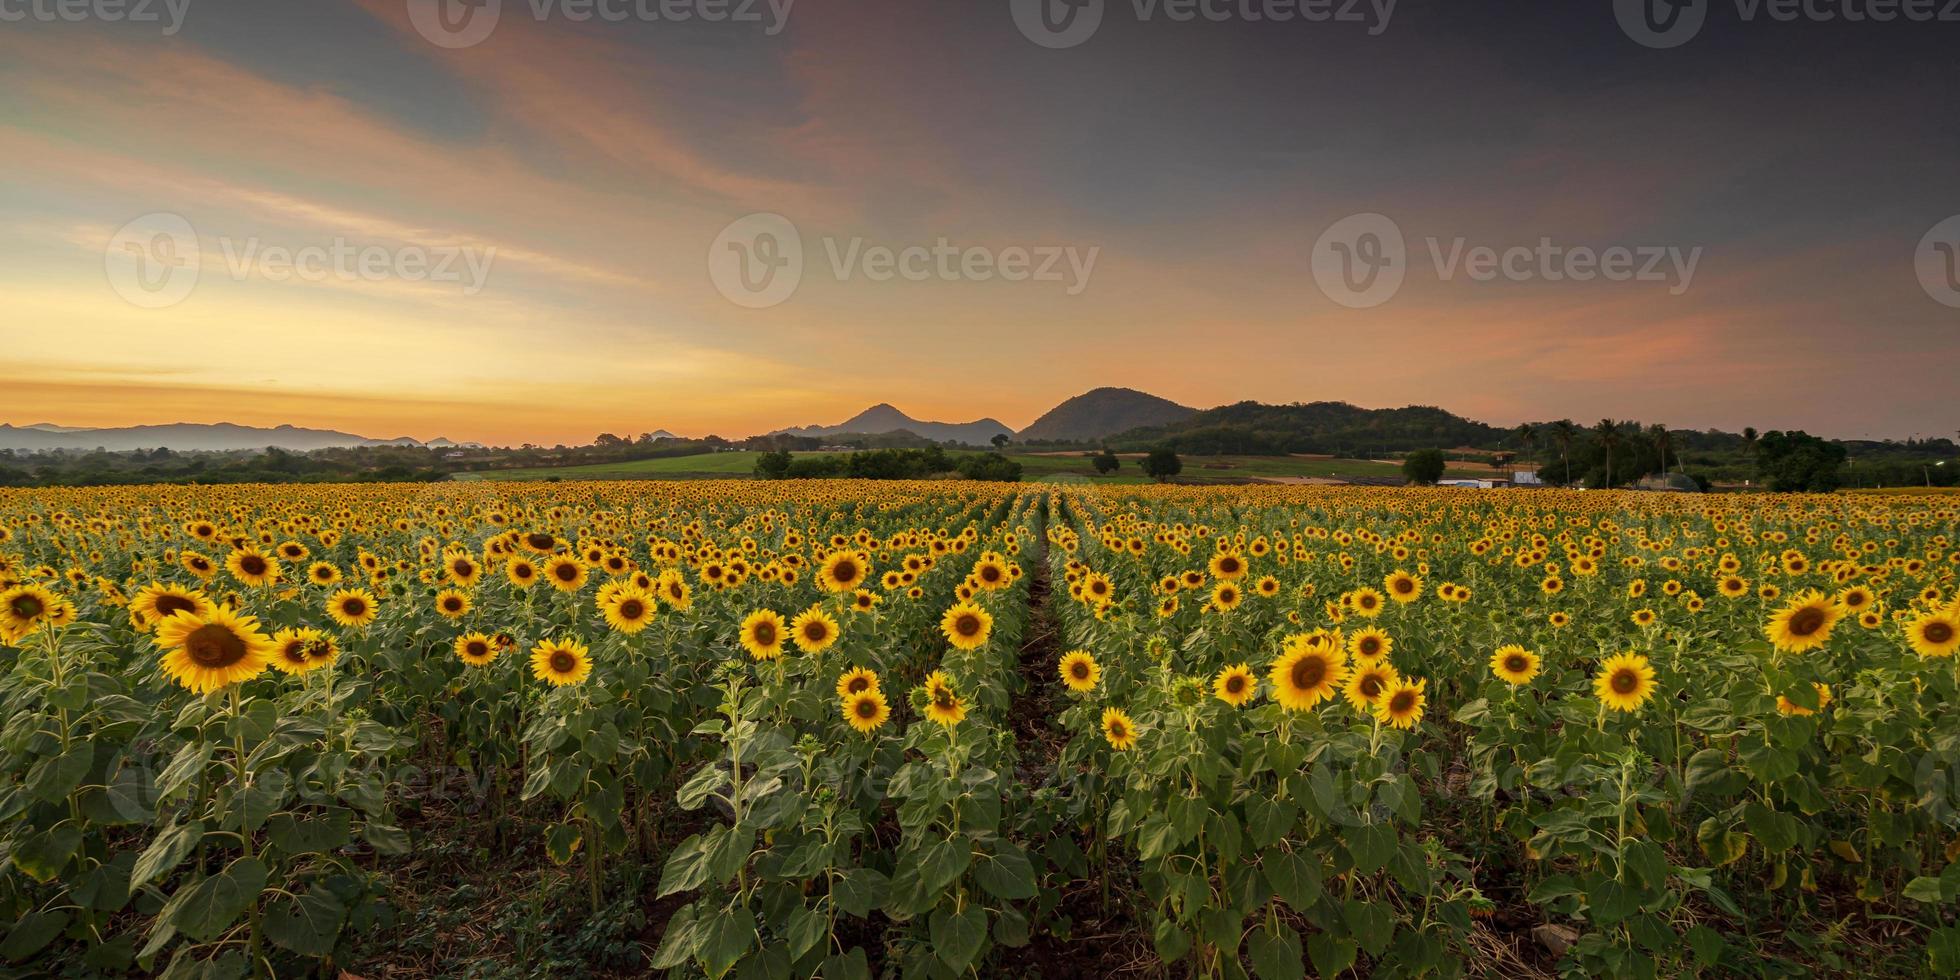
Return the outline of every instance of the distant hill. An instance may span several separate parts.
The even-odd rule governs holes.
[[[1100,387],[1066,400],[1042,416],[1017,435],[1018,441],[1090,441],[1145,427],[1168,425],[1198,414],[1196,410],[1144,392],[1118,387]]]
[[[1509,431],[1463,418],[1436,407],[1422,406],[1388,409],[1366,409],[1342,402],[1322,402],[1269,405],[1248,401],[1199,412],[1172,423],[1129,430],[1110,440],[1114,448],[1139,450],[1166,444],[1182,453],[1268,455],[1294,453],[1321,453],[1356,455],[1400,452],[1423,448],[1495,445],[1503,441]]]
[[[328,448],[394,445],[419,446],[424,444],[413,438],[375,439],[338,431],[301,428],[287,425],[270,428],[238,425],[229,423],[203,424],[185,423],[108,428],[71,428],[44,423],[20,427],[0,423],[0,449],[33,451],[59,449],[127,451],[137,449],[168,448],[177,451],[228,451],[275,446],[297,452]]]
[[[888,403],[879,403],[838,425],[783,429],[770,433],[804,437],[830,437],[851,433],[876,434],[906,431],[939,443],[959,442],[979,446],[988,444],[996,434],[1013,435],[1013,431],[991,417],[967,423],[947,423],[915,420]]]

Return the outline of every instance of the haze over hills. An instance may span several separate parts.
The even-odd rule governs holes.
[[[991,417],[967,423],[950,423],[915,420],[888,403],[879,403],[838,425],[814,426],[777,430],[768,434],[818,438],[849,433],[879,434],[902,431],[908,431],[936,442],[957,442],[980,446],[987,445],[997,435],[1014,436],[1013,430]]]
[[[1134,389],[1115,387],[1100,387],[1068,399],[1040,417],[1017,435],[1018,441],[1081,441],[1098,439],[1139,428],[1172,424],[1196,414],[1198,410]]]
[[[59,449],[126,451],[140,449],[168,448],[174,451],[227,451],[261,449],[272,446],[294,451],[371,446],[427,446],[433,448],[475,446],[439,439],[426,443],[407,437],[376,439],[333,430],[312,429],[285,425],[269,428],[223,423],[210,424],[181,423],[108,428],[76,428],[44,423],[18,427],[0,422],[0,449],[32,451]]]

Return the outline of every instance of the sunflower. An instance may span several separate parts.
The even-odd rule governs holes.
[[[468,595],[455,589],[445,589],[438,593],[435,600],[435,606],[438,613],[447,619],[456,620],[468,613],[471,607],[471,601]]]
[[[1101,670],[1093,656],[1086,651],[1076,650],[1065,654],[1059,659],[1058,672],[1062,680],[1070,690],[1080,693],[1085,693],[1094,689],[1099,681]]]
[[[505,572],[506,578],[512,585],[522,589],[528,589],[537,583],[541,574],[536,564],[522,556],[514,556],[506,562]]]
[[[849,609],[855,612],[871,612],[883,599],[875,593],[861,588],[854,591]]]
[[[1606,707],[1625,712],[1635,711],[1653,695],[1655,690],[1655,673],[1646,657],[1636,653],[1623,653],[1608,658],[1603,662],[1594,678],[1593,686],[1595,695]]]
[[[1399,569],[1384,577],[1384,587],[1389,598],[1399,604],[1407,604],[1415,602],[1421,597],[1423,584],[1421,578]]]
[[[556,590],[569,593],[579,591],[587,581],[589,571],[586,565],[575,557],[560,555],[547,560],[544,569],[544,577]]]
[[[1248,569],[1244,560],[1233,552],[1221,552],[1213,557],[1209,564],[1209,571],[1212,578],[1227,581],[1235,580],[1244,576]]]
[[[840,592],[851,591],[867,579],[871,570],[864,558],[854,551],[839,550],[827,555],[818,568],[817,579],[819,587],[829,592]]]
[[[272,636],[274,648],[270,663],[274,668],[284,673],[294,675],[304,674],[325,666],[329,658],[316,658],[313,653],[316,647],[330,642],[322,631],[314,628],[281,629]]]
[[[1906,627],[1908,640],[1913,650],[1924,658],[1943,658],[1953,656],[1956,650],[1960,648],[1960,616],[1952,612],[1929,612],[1918,615]]]
[[[376,619],[378,612],[378,603],[373,593],[365,589],[356,588],[338,590],[328,599],[327,610],[329,616],[344,627],[359,628],[369,625]]]
[[[1650,608],[1641,608],[1636,610],[1631,614],[1630,620],[1635,626],[1644,627],[1653,626],[1656,621],[1656,613]]]
[[[965,718],[965,704],[953,689],[950,677],[943,671],[935,671],[925,679],[923,686],[926,696],[925,712],[928,719],[950,729]]]
[[[1222,581],[1215,586],[1211,599],[1212,606],[1223,611],[1229,611],[1239,606],[1243,598],[1243,594],[1232,581]]]
[[[1496,677],[1515,687],[1530,683],[1539,673],[1541,661],[1537,654],[1520,645],[1513,644],[1499,647],[1489,662],[1490,669]]]
[[[756,660],[774,660],[781,655],[785,638],[785,621],[779,613],[767,608],[750,613],[742,622],[738,634],[739,644]]]
[[[805,653],[813,655],[835,644],[840,632],[838,624],[827,612],[814,605],[795,617],[791,625],[791,633],[797,647]]]
[[[1366,618],[1372,618],[1380,614],[1383,608],[1383,597],[1379,592],[1371,588],[1364,587],[1354,591],[1349,598],[1349,605],[1352,610]]]
[[[235,579],[247,586],[262,586],[277,580],[281,571],[275,559],[261,552],[256,547],[249,546],[232,552],[226,559],[226,568]]]
[[[213,603],[199,590],[153,583],[140,589],[127,605],[133,621],[142,630],[153,629],[156,623],[178,612],[192,612],[201,616],[208,613]]]
[[[480,632],[473,632],[459,637],[455,642],[454,648],[457,655],[465,664],[475,667],[485,666],[493,661],[500,651],[499,645],[490,637]]]
[[[459,552],[451,552],[444,555],[444,574],[456,585],[463,587],[470,587],[478,581],[482,573],[482,567],[474,558],[467,554]]]
[[[963,601],[955,604],[944,613],[940,624],[943,633],[953,646],[962,650],[978,649],[986,644],[991,633],[992,617],[983,608],[970,602]]]
[[[1391,664],[1377,660],[1365,660],[1357,663],[1349,673],[1343,692],[1347,701],[1357,712],[1368,712],[1378,707],[1388,691],[1395,688],[1402,680],[1398,672]]]
[[[1271,666],[1269,676],[1274,698],[1283,708],[1292,711],[1311,710],[1322,701],[1334,697],[1346,675],[1345,651],[1339,648],[1304,642],[1305,637],[1297,637],[1289,641],[1284,652]]]
[[[1774,615],[1764,628],[1765,635],[1777,650],[1788,653],[1799,653],[1822,646],[1828,639],[1837,622],[1845,616],[1845,609],[1833,599],[1815,590],[1807,590],[1794,596]]]
[[[518,537],[517,543],[536,554],[542,556],[552,554],[558,547],[559,543],[556,537],[548,533],[540,532],[529,532]]]
[[[840,698],[849,698],[854,695],[871,690],[879,690],[881,686],[879,676],[873,671],[866,668],[858,667],[850,670],[841,675],[836,686],[836,691]]]
[[[1717,587],[1719,594],[1726,598],[1733,599],[1742,597],[1749,592],[1749,583],[1744,579],[1730,573],[1721,578]]]
[[[688,611],[691,607],[692,601],[691,590],[680,572],[674,568],[663,571],[657,584],[656,596],[677,611]]]
[[[312,564],[309,568],[307,574],[307,580],[313,584],[323,586],[331,586],[341,581],[342,574],[339,568],[330,562],[320,561]]]
[[[1378,722],[1400,729],[1412,729],[1421,721],[1426,705],[1426,696],[1424,692],[1427,680],[1419,679],[1412,681],[1399,679],[1387,689],[1374,708],[1374,716]]]
[[[889,705],[883,693],[875,686],[844,696],[841,703],[843,717],[854,730],[869,736],[887,722],[890,716]]]
[[[1377,660],[1385,657],[1393,650],[1393,642],[1390,636],[1382,630],[1370,627],[1356,632],[1350,640],[1348,648],[1351,655],[1358,660]]]
[[[1136,728],[1131,718],[1122,710],[1112,707],[1104,708],[1101,718],[1101,728],[1104,738],[1112,748],[1118,751],[1127,751],[1135,746],[1137,738]]]
[[[627,635],[637,634],[650,624],[657,609],[657,601],[649,594],[635,585],[627,584],[612,590],[600,604],[600,610],[608,626],[615,631]]]
[[[1836,597],[1839,604],[1852,613],[1860,611],[1873,603],[1877,596],[1867,587],[1860,585],[1847,588],[1839,592]]]
[[[974,566],[969,577],[980,589],[991,591],[1007,588],[1012,581],[1004,558],[991,552],[982,554]]]
[[[200,579],[208,581],[216,574],[217,567],[209,557],[195,551],[187,550],[181,554],[179,561],[184,568]]]
[[[1166,596],[1159,601],[1157,608],[1157,614],[1159,618],[1168,618],[1176,614],[1181,605],[1178,596]]]
[[[1559,611],[1549,615],[1548,622],[1553,628],[1562,628],[1570,624],[1572,618],[1567,612]]]
[[[1791,701],[1785,695],[1779,695],[1777,701],[1777,711],[1786,716],[1811,716],[1822,710],[1832,702],[1833,696],[1829,686],[1819,682],[1812,682],[1817,696],[1817,706],[1815,710],[1804,707]]]
[[[535,677],[554,686],[564,686],[581,683],[590,675],[591,661],[586,645],[576,640],[550,640],[539,642],[534,648],[531,655],[532,670]]]
[[[156,643],[166,651],[162,659],[163,670],[173,681],[197,694],[207,694],[260,675],[276,652],[273,639],[262,632],[255,617],[238,615],[220,606],[203,615],[183,610],[157,624]]]
[[[1223,668],[1216,676],[1213,683],[1214,696],[1235,708],[1242,707],[1257,695],[1257,680],[1247,664],[1241,663]]]

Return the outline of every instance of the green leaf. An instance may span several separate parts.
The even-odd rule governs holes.
[[[1710,927],[1698,924],[1688,930],[1686,937],[1695,956],[1697,964],[1704,969],[1714,968],[1719,962],[1725,943],[1721,935]]]
[[[63,753],[42,758],[29,771],[24,783],[29,793],[45,802],[53,803],[65,800],[86,777],[93,758],[93,742],[79,741]]]
[[[348,843],[352,813],[344,808],[334,807],[319,815],[305,820],[290,812],[275,813],[267,821],[266,826],[271,842],[288,856],[329,852]]]
[[[1294,911],[1305,914],[1318,902],[1322,892],[1321,870],[1317,863],[1308,859],[1301,850],[1269,851],[1261,861],[1262,873],[1272,888]]]
[[[135,870],[129,871],[129,889],[141,888],[178,865],[196,844],[204,838],[204,823],[195,819],[189,823],[173,823],[143,850],[143,857],[135,858]]]
[[[786,942],[791,959],[797,959],[816,946],[827,935],[828,925],[826,918],[806,906],[798,905],[787,916],[780,931]]]
[[[29,836],[15,847],[12,854],[13,864],[30,878],[43,883],[53,880],[66,865],[82,842],[82,828],[72,822],[65,822],[54,828]]]
[[[656,898],[663,898],[669,895],[697,888],[707,880],[708,868],[705,858],[704,838],[697,834],[686,838],[670,852],[662,874]]]
[[[845,954],[830,956],[824,960],[822,974],[825,980],[871,980],[871,974],[865,952],[862,947],[854,947]]]
[[[936,894],[947,888],[963,874],[972,860],[971,841],[965,837],[941,839],[929,846],[920,860],[921,884],[928,893]]]
[[[701,937],[695,959],[710,977],[721,977],[755,944],[756,928],[754,916],[747,908],[738,908],[712,916],[700,925]]]
[[[363,838],[372,846],[378,854],[390,856],[401,856],[410,853],[412,846],[408,833],[403,829],[392,825],[370,820],[363,828]]]
[[[1902,892],[1905,897],[1923,903],[1936,904],[1942,901],[1942,892],[1939,878],[1919,875],[1908,882]]]
[[[691,904],[681,907],[672,914],[665,925],[660,945],[649,964],[654,970],[672,970],[692,960],[704,931],[698,925],[695,906]]]
[[[969,904],[963,912],[955,913],[943,906],[933,912],[930,920],[929,931],[935,954],[948,966],[957,971],[964,971],[978,956],[986,938],[986,913],[978,904]]]
[[[1396,839],[1394,828],[1387,824],[1368,824],[1348,828],[1343,836],[1356,870],[1360,874],[1370,874],[1381,869],[1394,854]]]
[[[208,942],[223,934],[240,916],[264,889],[267,881],[267,868],[257,858],[240,858],[223,872],[181,889],[166,905],[161,916],[182,933],[199,942]]]
[[[157,788],[160,799],[170,797],[179,790],[193,785],[210,759],[214,749],[213,742],[186,743],[176,752],[158,780]]]
[[[325,956],[331,953],[348,911],[346,906],[336,895],[322,887],[315,887],[296,899],[284,898],[269,908],[262,923],[266,937],[283,948],[308,956]]]
[[[1002,841],[994,854],[982,857],[975,870],[975,878],[980,886],[995,897],[1007,900],[1022,900],[1034,898],[1037,893],[1034,871],[1026,852],[1016,845]]]
[[[1602,876],[1588,891],[1587,895],[1590,914],[1594,922],[1600,925],[1614,925],[1638,910],[1638,894],[1615,879]]]
[[[1324,977],[1332,977],[1344,972],[1350,968],[1356,959],[1358,948],[1353,940],[1338,937],[1322,931],[1310,937],[1307,944],[1310,958],[1317,972]]]
[[[569,823],[553,824],[546,834],[547,855],[555,862],[562,865],[571,861],[581,841],[581,832],[577,825]]]
[[[736,827],[724,826],[712,831],[704,841],[703,856],[710,880],[723,885],[733,879],[746,864],[755,844],[755,833]]]
[[[1744,822],[1748,829],[1763,845],[1768,852],[1777,853],[1789,849],[1797,843],[1800,823],[1794,816],[1777,812],[1759,803],[1752,802],[1744,808]]]
[[[832,896],[839,909],[855,917],[863,918],[882,903],[883,895],[889,886],[889,882],[885,875],[873,869],[857,868],[846,873],[833,885]]]
[[[30,912],[21,918],[0,942],[0,956],[11,962],[18,962],[31,956],[43,949],[58,936],[70,921],[70,913],[64,910]]]
[[[1248,941],[1247,948],[1256,975],[1262,980],[1302,980],[1305,974],[1305,959],[1301,941],[1297,931],[1284,923],[1274,921],[1271,928],[1255,930]]]
[[[1378,956],[1387,949],[1395,931],[1395,925],[1388,908],[1382,903],[1360,900],[1348,900],[1343,907],[1344,917],[1354,937],[1371,956]]]
[[[1164,963],[1171,963],[1181,958],[1189,951],[1191,944],[1191,936],[1173,920],[1166,917],[1158,919],[1153,931],[1152,942],[1156,953]]]

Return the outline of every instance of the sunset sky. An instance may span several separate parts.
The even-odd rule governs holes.
[[[1616,416],[1691,428],[1803,428],[1841,438],[1955,434],[1960,311],[1933,301],[1913,270],[1922,237],[1960,209],[1959,24],[1744,23],[1725,2],[1687,45],[1654,51],[1623,34],[1609,2],[1403,0],[1376,37],[1362,24],[1178,22],[1115,0],[1085,44],[1052,50],[1022,35],[1005,0],[800,0],[782,24],[762,23],[578,22],[544,0],[507,0],[487,41],[446,49],[419,33],[403,0],[191,1],[177,32],[139,23],[0,22],[0,422],[92,425],[223,421],[500,443],[586,443],[599,431],[743,434],[840,420],[879,400],[935,421],[993,417],[1019,428],[1062,399],[1100,385],[1133,386],[1191,405],[1336,399],[1372,407],[1430,403],[1487,422]],[[1702,249],[1692,283],[1441,280],[1428,255],[1430,238],[1476,245]],[[1059,246],[1097,255],[1085,283],[838,278],[822,243],[930,247],[940,239],[981,250]],[[1362,211],[1389,215],[1408,239],[1408,280],[1389,302],[1362,310],[1336,304],[1316,285],[1311,255],[1323,230]],[[730,301],[709,274],[710,249],[729,223],[761,211],[793,221],[807,254],[800,287],[783,303],[754,310]],[[196,233],[196,287],[175,305],[147,309],[117,292],[119,228],[158,213],[181,216]],[[489,261],[480,289],[408,275],[285,277],[244,257],[337,243],[386,253],[454,251]]]

